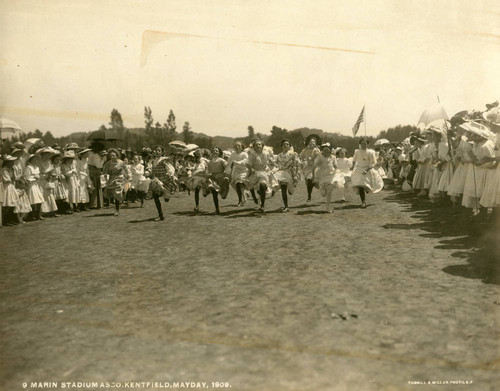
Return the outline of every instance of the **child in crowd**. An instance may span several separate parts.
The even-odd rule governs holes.
[[[28,195],[32,210],[32,216],[33,220],[43,220],[41,208],[42,204],[44,201],[42,190],[39,184],[40,176],[40,170],[36,163],[36,155],[32,154],[28,157],[26,164],[25,173],[25,177],[28,185],[27,190]]]
[[[338,149],[336,154],[337,160],[337,164],[338,168],[344,177],[345,183],[344,187],[340,188],[341,196],[341,202],[347,202],[345,195],[345,188],[350,184],[352,172],[352,164],[353,166],[352,159],[346,158],[347,150],[344,148]]]
[[[15,213],[15,209],[19,203],[19,196],[14,184],[14,176],[13,165],[16,158],[10,155],[6,155],[3,160],[1,175],[3,191],[3,225],[12,225],[19,222],[18,218]]]
[[[51,159],[53,165],[53,169],[51,173],[51,180],[54,184],[54,195],[58,210],[58,214],[67,213],[66,201],[67,197],[66,190],[63,184],[64,178],[61,172],[61,153],[56,153],[58,154],[53,155]]]
[[[134,200],[137,198],[140,200],[141,207],[143,207],[144,202],[149,185],[151,181],[145,177],[144,173],[145,171],[139,155],[134,155],[130,168],[131,180],[131,193]]]

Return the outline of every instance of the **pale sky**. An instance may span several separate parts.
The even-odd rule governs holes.
[[[258,132],[268,133],[273,125],[290,129],[307,126],[348,135],[362,108],[366,104],[368,136],[398,124],[416,124],[424,109],[435,104],[439,96],[449,116],[463,109],[484,109],[484,104],[500,99],[500,1],[419,1],[389,0],[352,1],[322,0],[317,1],[125,0],[0,0],[0,116],[15,120],[25,131],[50,130],[56,137],[78,131],[89,131],[109,122],[110,111],[115,107],[121,114],[127,127],[144,127],[143,110],[145,105],[151,107],[155,121],[165,122],[171,108],[175,113],[179,131],[184,121],[189,121],[193,131],[210,135],[245,136],[249,124]],[[148,31],[171,34],[146,33],[143,46],[143,34]]]

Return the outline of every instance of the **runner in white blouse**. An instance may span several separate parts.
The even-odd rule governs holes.
[[[376,164],[376,156],[375,151],[367,148],[368,141],[363,138],[359,142],[359,149],[356,150],[353,157],[354,169],[351,179],[353,188],[357,188],[361,199],[361,207],[366,208],[365,194],[369,192],[378,193],[383,187],[383,180],[376,170],[373,169]]]

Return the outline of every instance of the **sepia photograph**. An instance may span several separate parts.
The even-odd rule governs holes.
[[[166,390],[303,391],[498,390],[500,379],[500,3],[490,0],[356,0],[253,0],[0,0],[0,390]]]

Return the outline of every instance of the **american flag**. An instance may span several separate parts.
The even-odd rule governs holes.
[[[352,129],[353,133],[353,137],[354,135],[355,137],[359,129],[360,124],[364,121],[364,112],[365,108],[364,106],[355,124]]]

